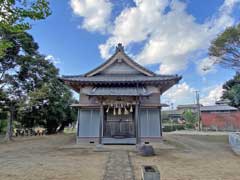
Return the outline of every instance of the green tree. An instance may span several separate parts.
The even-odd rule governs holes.
[[[183,114],[183,118],[185,119],[187,123],[194,125],[197,121],[197,117],[196,113],[194,113],[190,110],[186,110]]]
[[[34,0],[30,1],[24,0],[0,0],[0,27],[1,31],[3,31],[8,32],[0,35],[0,57],[4,56],[5,52],[6,54],[7,49],[14,46],[11,41],[8,40],[8,33],[15,34],[21,33],[25,32],[31,28],[30,20],[34,20],[33,21],[37,20],[44,19],[50,15],[51,11],[49,7],[49,2],[46,0]]]
[[[6,136],[7,140],[11,139],[12,134],[12,124],[18,110],[21,106],[21,102],[28,101],[28,96],[30,93],[43,86],[43,83],[55,78],[58,71],[53,64],[48,62],[45,57],[40,55],[36,53],[32,54],[34,55],[29,54],[17,56],[17,72],[11,72],[4,77],[2,84],[2,90],[6,96],[3,101],[5,106],[5,110],[9,111],[9,118],[7,131]]]
[[[25,1],[27,0],[0,0],[0,9],[1,7],[0,17],[1,21],[0,22],[0,91],[4,91],[7,96],[5,99],[1,99],[8,108],[10,115],[6,136],[6,141],[11,140],[12,134],[12,126],[14,115],[17,109],[18,102],[25,98],[28,92],[34,89],[37,84],[36,78],[40,73],[37,72],[39,66],[38,59],[39,59],[38,52],[38,46],[31,36],[25,31],[31,29],[30,20],[37,20],[44,19],[51,14],[49,7],[49,3],[45,0]]]
[[[209,56],[214,59],[216,64],[219,64],[225,67],[234,69],[238,71],[240,70],[240,24],[236,25],[227,29],[222,33],[212,42],[210,47],[209,50]]]
[[[62,131],[66,125],[75,121],[77,113],[75,109],[71,109],[70,105],[76,101],[72,98],[72,94],[68,88],[61,82],[56,78],[54,78],[49,81],[44,83],[43,86],[30,93],[29,94],[28,101],[26,101],[25,105],[22,105],[23,109],[20,116],[20,122],[27,127],[32,127],[36,125],[44,126],[49,134],[56,133],[58,127],[58,131]]]
[[[238,72],[234,77],[234,78],[228,81],[223,85],[223,89],[224,89],[222,98],[225,99],[231,100],[230,101],[230,105],[234,106],[235,107],[240,109],[240,75]]]

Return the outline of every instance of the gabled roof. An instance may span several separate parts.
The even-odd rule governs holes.
[[[117,45],[115,54],[108,60],[104,63],[98,67],[87,73],[82,75],[72,76],[62,76],[60,79],[68,85],[78,92],[82,87],[87,85],[90,86],[127,86],[134,87],[140,85],[151,85],[158,86],[162,94],[164,92],[172,86],[180,81],[182,77],[177,75],[160,75],[148,70],[134,61],[124,53],[123,45],[119,44]]]
[[[80,86],[88,85],[99,86],[111,86],[109,85],[118,86],[123,86],[127,85],[131,86],[142,85],[156,85],[161,86],[161,93],[165,92],[168,89],[172,86],[177,83],[181,80],[181,76],[173,75],[156,75],[151,77],[142,75],[106,75],[96,76],[86,77],[82,75],[79,76],[64,76],[60,79],[63,81],[68,85],[78,92],[80,88]]]
[[[133,60],[124,52],[124,48],[120,42],[116,48],[116,52],[105,62],[99,66],[94,69],[90,71],[85,74],[86,77],[90,77],[95,75],[103,71],[109,67],[116,62],[123,62],[127,64],[129,66],[142,74],[146,75],[147,76],[154,76],[155,74],[155,73],[145,68],[137,63]],[[119,56],[120,55],[124,58],[119,59],[115,56]]]

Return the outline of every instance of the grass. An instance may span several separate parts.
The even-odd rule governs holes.
[[[185,149],[185,146],[182,144],[176,141],[173,141],[169,139],[164,139],[163,142],[164,140],[164,144],[170,145],[175,147],[177,147],[175,148],[180,150],[181,149]]]
[[[217,143],[221,142],[228,143],[228,136],[226,135],[216,135],[218,136],[214,135],[210,135],[200,136],[192,135],[192,139],[201,140],[209,142],[217,142]]]
[[[76,133],[76,128],[64,128],[64,133],[69,134]]]

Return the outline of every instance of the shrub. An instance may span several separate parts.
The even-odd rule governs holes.
[[[194,124],[188,123],[186,125],[185,123],[185,128],[188,129],[195,129],[195,128]]]
[[[0,119],[0,134],[2,134],[6,132],[7,126],[7,120],[4,120]]]
[[[169,132],[179,130],[184,130],[185,129],[185,125],[181,124],[175,124],[171,125],[164,125],[163,130],[163,132]]]

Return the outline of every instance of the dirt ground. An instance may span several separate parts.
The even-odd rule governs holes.
[[[30,137],[18,138],[12,143],[0,143],[0,180],[59,180],[98,180],[102,179],[105,171],[106,164],[111,147],[106,151],[97,152],[93,150],[95,148],[70,148],[74,146],[74,134],[66,135],[58,135],[38,137]],[[232,153],[228,145],[227,139],[227,135],[217,136],[181,135],[169,134],[164,136],[163,144],[155,146],[156,156],[150,157],[142,157],[133,151],[133,147],[129,148],[126,146],[114,146],[113,151],[116,147],[129,152],[131,162],[134,169],[136,180],[140,180],[140,169],[141,165],[157,165],[161,174],[161,180],[240,180],[240,157]]]
[[[174,147],[167,149],[155,148],[156,152],[156,156],[152,157],[142,157],[134,153],[130,153],[132,161],[134,168],[136,179],[140,179],[140,169],[141,165],[156,165],[160,171],[161,176],[161,180],[240,180],[240,156],[235,155],[231,150],[228,144],[227,136],[210,136],[188,135],[166,135],[164,138],[164,143]]]
[[[69,180],[97,180],[102,179],[104,173],[108,152],[99,152],[97,153],[87,149],[81,149],[61,148],[67,145],[74,143],[74,135],[54,135],[52,136],[15,138],[15,142],[8,144],[0,144],[0,180]]]

